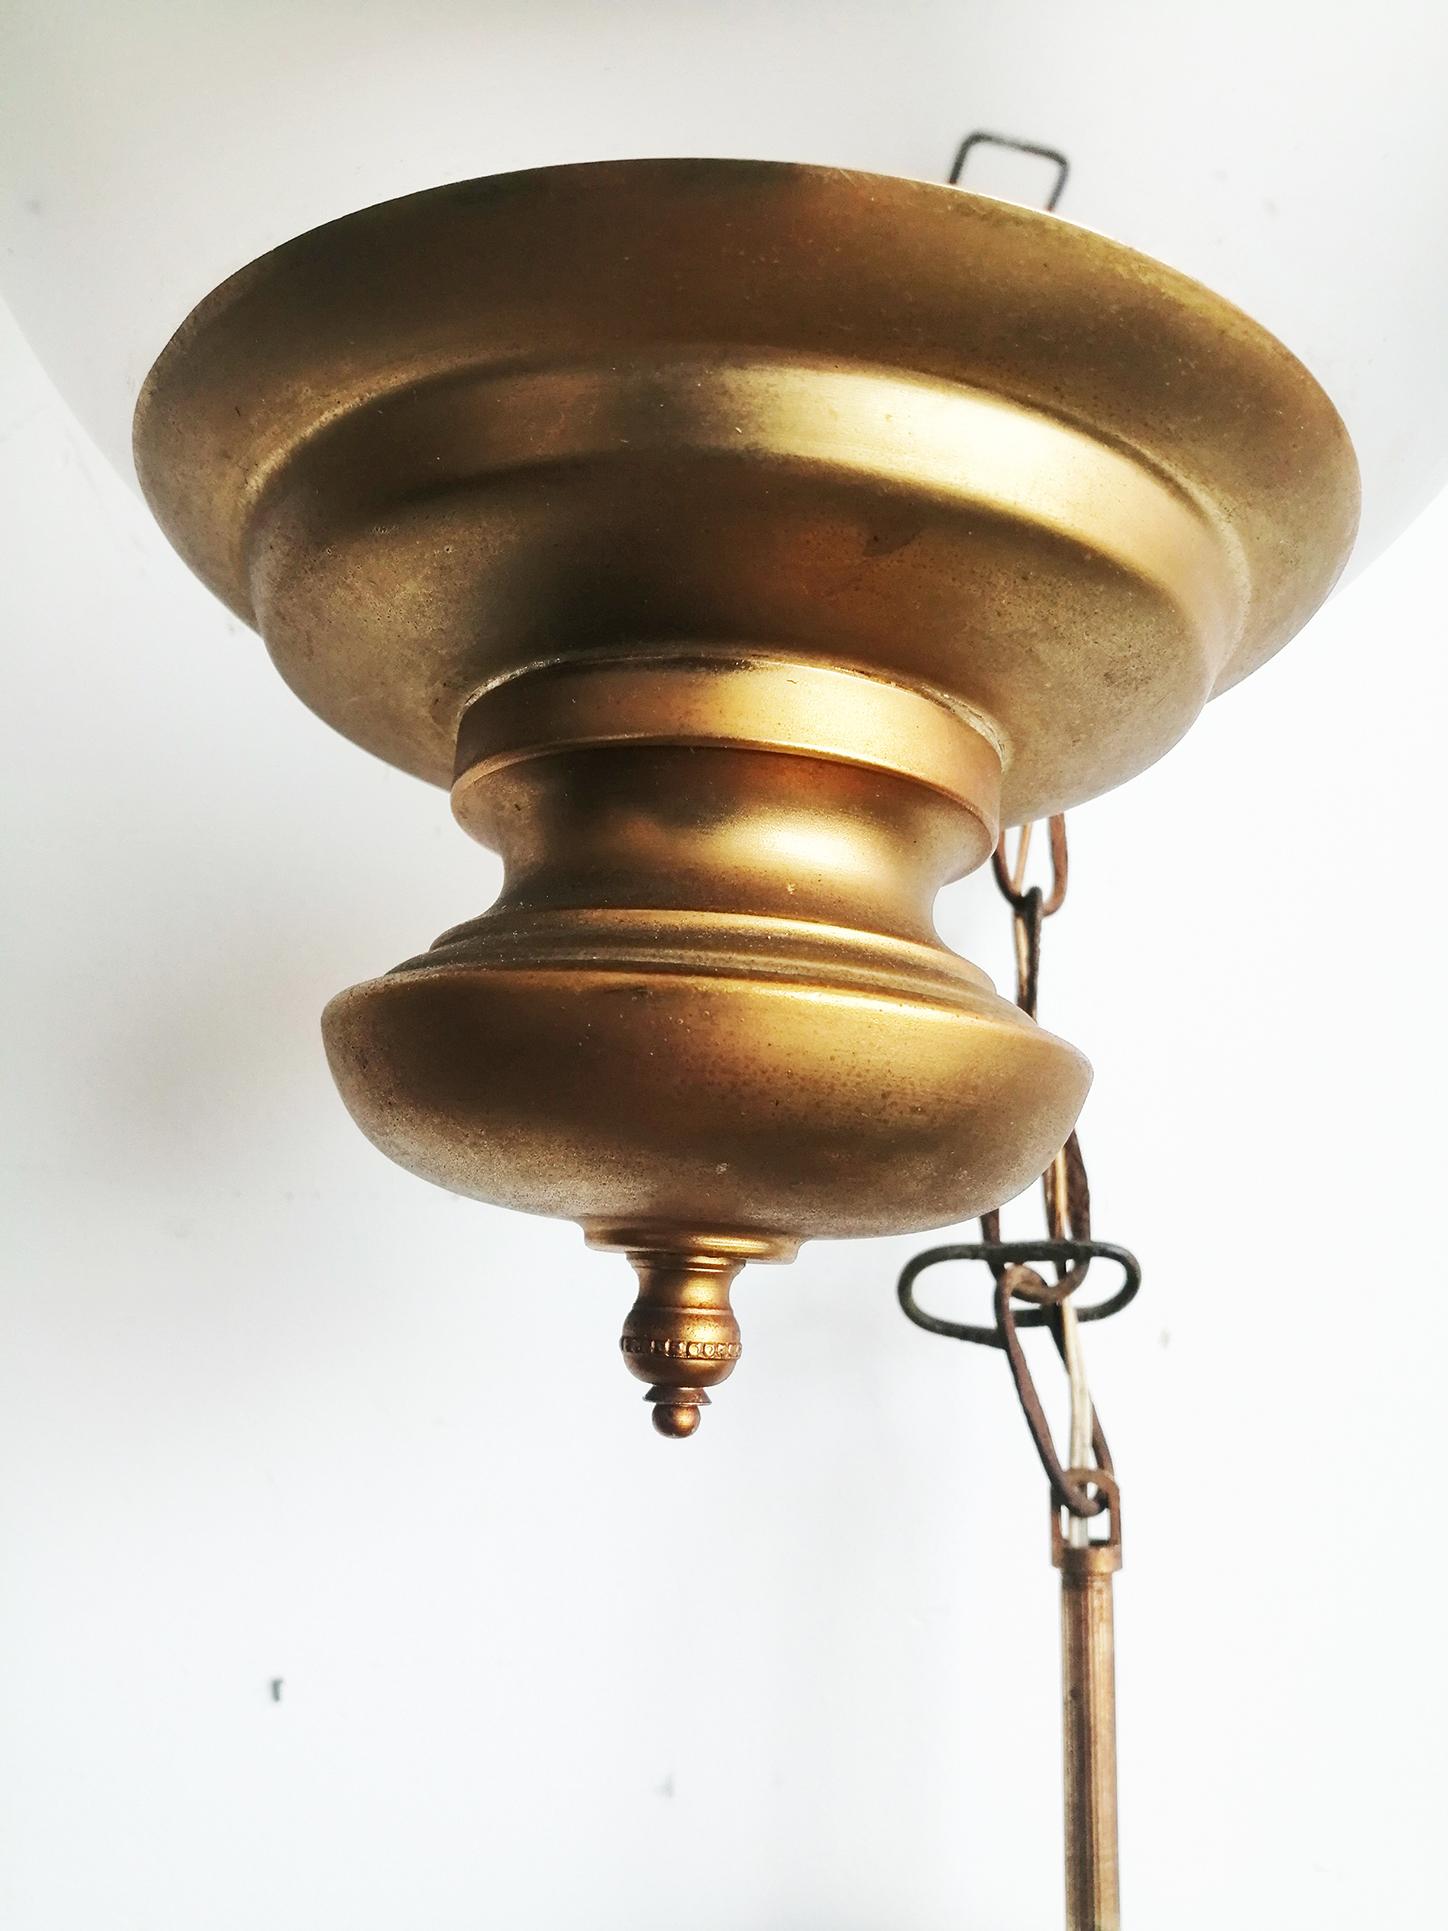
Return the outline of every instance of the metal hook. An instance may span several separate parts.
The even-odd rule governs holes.
[[[948,177],[949,184],[959,186],[970,151],[978,145],[993,145],[1040,158],[1055,163],[1057,170],[1056,182],[1044,206],[1047,212],[1055,211],[1069,179],[1070,165],[1066,156],[1054,148],[978,129],[965,137],[958,150]]]

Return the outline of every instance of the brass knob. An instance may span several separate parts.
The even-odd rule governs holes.
[[[743,1262],[737,1257],[704,1253],[634,1252],[629,1255],[640,1278],[640,1292],[624,1324],[620,1345],[627,1366],[634,1375],[650,1384],[645,1398],[652,1406],[653,1425],[660,1434],[681,1439],[696,1432],[710,1389],[730,1375],[741,1353],[740,1331],[730,1303],[730,1288]]]

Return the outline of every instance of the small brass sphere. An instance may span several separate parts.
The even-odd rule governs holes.
[[[697,1431],[701,1417],[700,1405],[689,1403],[655,1403],[652,1412],[653,1426],[658,1433],[666,1438],[681,1439],[689,1437]]]

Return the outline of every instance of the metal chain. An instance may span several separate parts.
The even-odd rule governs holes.
[[[1069,1378],[1071,1415],[1067,1467],[1061,1468],[1015,1328],[1011,1293],[997,1282],[996,1313],[1019,1398],[1058,1503],[1070,1514],[1069,1540],[1081,1547],[1088,1537],[1087,1520],[1107,1508],[1107,1491],[1098,1485],[1090,1490],[1075,1474],[1090,1463],[1112,1475],[1111,1453],[1090,1396],[1072,1294],[1084,1282],[1091,1262],[1089,1254],[1073,1266],[1056,1265],[1056,1283],[1051,1298],[1051,1331]],[[1024,883],[1033,827],[1028,824],[1020,830],[1014,866],[1007,866],[1004,834],[992,858],[996,882],[1012,908],[1017,969],[1017,1003],[1032,1019],[1036,1018],[1043,922],[1063,907],[1069,883],[1069,858],[1064,814],[1049,820],[1051,883],[1049,895]],[[1090,1239],[1090,1187],[1078,1139],[1074,1131],[1043,1177],[1042,1186],[1049,1237]],[[999,1213],[982,1220],[982,1231],[999,1238]]]
[[[1003,1241],[998,1210],[981,1216],[981,1241],[927,1250],[908,1263],[898,1282],[899,1302],[909,1318],[927,1331],[1004,1350],[1035,1448],[1051,1487],[1054,1505],[1068,1512],[1070,1540],[1081,1547],[1088,1519],[1111,1510],[1115,1481],[1093,1482],[1093,1468],[1112,1478],[1111,1452],[1087,1387],[1079,1331],[1083,1323],[1108,1317],[1128,1305],[1140,1287],[1140,1266],[1126,1249],[1092,1239],[1089,1181],[1078,1138],[1074,1131],[1041,1179],[1048,1239],[1029,1242]],[[1003,834],[992,860],[996,883],[1012,909],[1017,975],[1017,1004],[1029,1017],[1036,1017],[1043,924],[1064,905],[1069,881],[1069,858],[1064,814],[1049,819],[1050,887],[1025,884],[1032,826],[1021,829],[1013,861]],[[946,1321],[919,1307],[913,1290],[921,1272],[944,1261],[977,1259],[988,1265],[995,1283],[993,1327]],[[1065,1462],[1058,1453],[1018,1332],[1030,1326],[1048,1326],[1071,1382],[1072,1437]],[[1114,1294],[1092,1306],[1077,1309],[1073,1299],[1096,1259],[1109,1259],[1121,1268],[1122,1282]],[[1035,1263],[1049,1263],[1056,1277],[1049,1280]]]
[[[981,1242],[932,1249],[915,1257],[902,1272],[897,1291],[904,1313],[922,1329],[1005,1351],[1024,1415],[1052,1491],[1054,1521],[1063,1507],[1070,1516],[1069,1539],[1073,1547],[1086,1547],[1088,1518],[1108,1512],[1116,1532],[1115,1490],[1109,1446],[1090,1398],[1079,1334],[1081,1324],[1110,1316],[1128,1305],[1140,1288],[1140,1266],[1127,1250],[1091,1239],[1089,1182],[1077,1135],[1073,1132],[1042,1178],[1048,1240],[1029,1243],[1002,1242],[998,1210],[981,1216]],[[1064,905],[1069,881],[1069,857],[1064,813],[1049,818],[1050,889],[1025,883],[1033,826],[1021,828],[1013,862],[1003,833],[991,858],[996,883],[1013,910],[1018,1005],[1030,1018],[1036,1018],[1043,923]],[[945,1321],[918,1307],[913,1289],[920,1274],[938,1262],[977,1259],[989,1265],[995,1284],[994,1328]],[[1070,1441],[1065,1465],[1058,1454],[1018,1333],[1026,1326],[1048,1326],[1067,1371],[1071,1394]],[[1062,150],[979,128],[961,140],[948,175],[950,185],[961,185],[971,154],[980,147],[1000,147],[1052,162],[1057,172],[1045,209],[1054,211],[1066,188],[1071,166]],[[1112,1296],[1090,1307],[1078,1309],[1072,1298],[1085,1281],[1092,1260],[1106,1258],[1121,1266],[1123,1283]],[[1050,1282],[1032,1262],[1049,1262],[1056,1275]],[[1100,1484],[1091,1479],[1092,1465],[1106,1477]]]
[[[1108,1445],[1091,1399],[1079,1332],[1082,1324],[1127,1306],[1140,1285],[1140,1268],[1128,1251],[1090,1240],[1090,1190],[1079,1142],[1073,1132],[1042,1180],[1049,1240],[1002,1243],[998,1212],[982,1217],[982,1242],[920,1254],[902,1273],[898,1291],[904,1311],[922,1327],[1003,1348],[1051,1491],[1051,1561],[1060,1574],[1065,1894],[1067,1931],[1120,1931],[1118,1862],[1113,1579],[1122,1562],[1120,1499]],[[994,877],[1013,910],[1018,1003],[1031,1017],[1036,1014],[1043,923],[1064,904],[1069,878],[1065,817],[1049,820],[1051,875],[1049,891],[1025,883],[1032,827],[1022,829],[1012,864],[1003,837],[993,857]],[[948,1323],[921,1311],[914,1301],[914,1280],[938,1259],[984,1259],[995,1277],[994,1331]],[[1048,1324],[1067,1371],[1071,1402],[1070,1444],[1063,1468],[1027,1365],[1018,1330],[1032,1324]],[[1058,177],[1047,208],[1056,207],[1070,171],[1065,154],[1030,143],[978,132],[962,142],[950,179],[959,183],[972,147],[991,141],[1056,161]],[[1122,1285],[1110,1299],[1079,1309],[1074,1298],[1093,1260],[1110,1257],[1122,1269]],[[1049,1262],[1057,1278],[1049,1283],[1033,1262]],[[1089,1517],[1103,1516],[1104,1535],[1093,1536]]]

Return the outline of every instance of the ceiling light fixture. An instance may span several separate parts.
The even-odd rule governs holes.
[[[1090,1077],[1080,1053],[1035,1025],[935,937],[930,910],[939,887],[987,859],[1000,833],[1119,785],[1166,751],[1212,695],[1255,670],[1308,619],[1345,563],[1359,508],[1356,465],[1339,415],[1301,363],[1249,318],[1178,273],[1053,216],[924,183],[789,165],[683,160],[568,166],[446,187],[349,216],[281,247],[227,281],[184,323],[147,380],[136,417],[136,463],[153,511],[185,559],[238,615],[259,628],[283,677],[319,715],[368,750],[450,789],[455,816],[508,867],[498,903],[404,964],[333,999],[323,1027],[343,1100],[375,1145],[415,1173],[479,1200],[579,1220],[591,1244],[628,1253],[642,1284],[621,1341],[665,1435],[686,1436],[740,1352],[729,1285],[745,1261],[787,1261],[802,1240],[926,1229],[996,1208],[1045,1168],[1072,1128]]]
[[[1032,165],[1045,210],[1085,182],[1080,214],[1151,249],[1149,256],[1043,211],[887,174],[756,160],[616,159],[523,169],[385,201],[274,246],[203,299],[154,363],[135,414],[135,464],[155,516],[189,565],[265,642],[284,680],[325,721],[366,750],[449,790],[459,824],[505,859],[498,901],[399,966],[335,996],[322,1024],[344,1103],[381,1151],[434,1183],[501,1206],[577,1219],[592,1246],[626,1253],[640,1280],[621,1344],[662,1435],[688,1437],[741,1354],[730,1285],[748,1261],[787,1262],[807,1238],[898,1233],[983,1216],[983,1240],[920,1254],[901,1278],[901,1303],[921,1326],[1005,1349],[1052,1488],[1052,1552],[1062,1575],[1068,1921],[1074,1931],[1117,1926],[1112,1576],[1120,1560],[1120,1496],[1087,1386],[1077,1323],[1125,1305],[1140,1277],[1128,1253],[1095,1240],[1074,1124],[1091,1075],[1081,1054],[1034,1022],[1042,920],[1065,888],[1064,811],[1138,774],[1307,622],[1349,558],[1360,508],[1355,450],[1326,389],[1267,327],[1154,255],[1168,254],[1245,302],[1321,374],[1354,431],[1367,485],[1364,562],[1427,500],[1443,457],[1448,396],[1418,378],[1436,348],[1444,262],[1417,242],[1441,206],[1430,62],[1404,73],[1378,20],[1352,28],[1362,73],[1392,78],[1362,151],[1344,139],[1332,76],[1300,74],[1284,115],[1280,72],[1331,54],[1287,9],[1244,8],[1234,30],[1143,5],[1097,20],[1052,13],[1050,61],[1024,11],[911,5],[891,16],[808,4],[750,14],[784,51],[762,62],[734,7],[674,24],[660,8],[571,13],[565,58],[555,9],[486,10],[487,59],[509,78],[490,114],[486,167],[542,158],[683,144],[917,165],[857,136],[896,61],[918,122],[957,111],[950,52],[969,52],[977,98],[1054,139],[971,134],[956,159]],[[192,46],[171,17],[94,23],[8,127],[65,190],[93,116],[126,99],[72,221],[1,221],[11,297],[86,420],[109,442],[166,325],[234,262],[334,208],[476,167],[475,66],[443,55],[477,25],[451,9],[394,30],[431,54],[427,118],[403,141],[410,177],[357,151],[380,61],[358,62],[346,88],[308,83],[352,35],[314,4],[293,22],[306,109],[259,153],[249,137],[283,89],[265,27],[224,9]],[[1012,906],[1019,974],[1014,1004],[934,933],[938,889],[990,859]],[[996,1275],[993,1327],[944,1322],[914,1300],[924,1269],[966,1255]],[[1051,1326],[1071,1380],[1071,1445],[1057,1456],[1016,1330]],[[1352,282],[1323,301],[1316,278],[1339,261],[1342,183],[1379,211]],[[1047,1240],[1004,1243],[994,1209],[1044,1173]],[[248,135],[174,147],[175,102],[203,99]],[[1071,1297],[1093,1255],[1120,1263],[1122,1285],[1079,1317]],[[649,56],[597,87],[597,67],[630,12]],[[1029,825],[1052,818],[1052,891],[1025,882]],[[78,273],[117,289],[103,342],[74,293]],[[75,75],[109,59],[134,62],[134,86],[106,89]],[[1166,117],[1139,73],[1153,60],[1182,77]],[[51,183],[13,206],[43,213]],[[1002,827],[1027,828],[1008,862]]]

